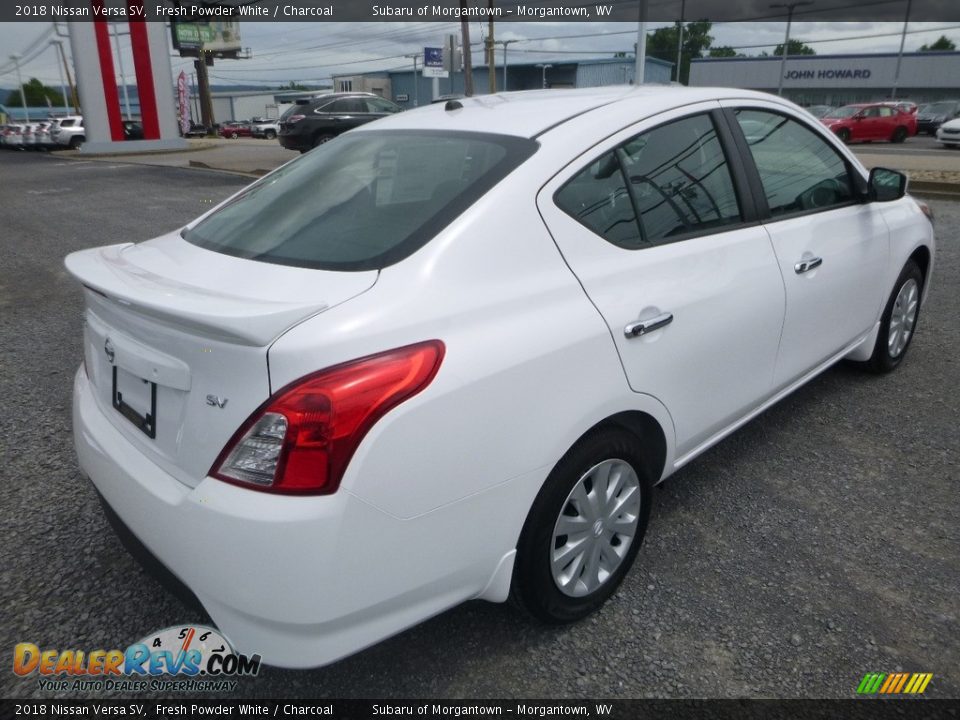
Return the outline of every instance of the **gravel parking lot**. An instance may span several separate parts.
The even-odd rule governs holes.
[[[635,567],[612,602],[592,619],[567,629],[539,627],[511,606],[472,602],[328,668],[309,671],[262,670],[258,678],[239,681],[235,695],[255,697],[851,697],[865,672],[933,672],[927,696],[960,698],[960,532],[957,519],[960,398],[960,202],[935,201],[939,245],[934,286],[910,354],[896,374],[877,378],[844,365],[834,368],[692,463],[657,491],[650,530]],[[73,250],[110,243],[142,240],[177,227],[245,184],[244,178],[201,171],[67,160],[33,154],[1,152],[0,157],[0,368],[0,457],[4,458],[0,498],[0,537],[5,555],[0,577],[0,651],[11,654],[15,642],[32,642],[44,648],[122,648],[160,627],[202,620],[147,576],[123,549],[103,518],[92,487],[78,473],[69,433],[72,376],[81,359],[81,293],[62,268],[62,257]],[[3,697],[49,697],[32,679],[19,680],[8,669],[0,674]]]

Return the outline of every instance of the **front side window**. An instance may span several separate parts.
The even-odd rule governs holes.
[[[558,207],[585,226],[615,245],[629,249],[648,247],[742,222],[741,214],[728,164],[710,115],[702,114],[672,122],[636,136],[594,162],[569,181],[554,197]]]
[[[228,204],[182,233],[183,238],[196,245],[229,255],[283,265],[336,270],[375,270],[398,262],[422,246],[536,150],[537,142],[519,137],[477,133],[430,131],[366,131],[346,134],[309,152],[254,184]]]
[[[761,110],[744,110],[736,111],[737,120],[746,138],[760,177],[771,215],[775,217],[797,213],[823,210],[847,204],[855,200],[848,165],[838,152],[820,135],[799,122],[780,114]]]

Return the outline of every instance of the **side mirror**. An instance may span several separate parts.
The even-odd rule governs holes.
[[[868,183],[870,198],[875,201],[882,202],[895,201],[905,196],[908,179],[904,173],[889,169],[877,167],[871,170]]]

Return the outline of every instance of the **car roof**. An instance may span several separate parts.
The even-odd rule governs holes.
[[[377,121],[373,126],[362,126],[357,132],[393,129],[438,129],[502,134],[533,138],[577,116],[605,107],[613,109],[619,104],[635,106],[639,102],[645,111],[636,118],[694,103],[722,99],[752,99],[777,102],[778,98],[769,94],[741,89],[666,85],[621,86],[589,88],[521,91],[476,96],[452,100],[446,103],[427,104]]]

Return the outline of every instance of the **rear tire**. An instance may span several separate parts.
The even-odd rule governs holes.
[[[652,498],[651,483],[645,472],[636,437],[620,428],[602,428],[589,433],[564,455],[547,478],[530,510],[518,544],[512,584],[513,599],[535,617],[548,624],[564,624],[580,620],[598,609],[617,589],[633,563],[647,528]]]
[[[313,141],[313,148],[317,147],[335,138],[334,134],[322,134],[315,137]]]
[[[230,135],[230,138],[233,139],[238,139],[238,133],[234,132],[233,131]]]
[[[891,139],[893,143],[903,143],[908,136],[908,132],[906,128],[901,126],[896,128]]]
[[[849,144],[851,139],[851,134],[849,129],[843,128],[837,132],[838,138],[845,144]]]
[[[919,320],[920,304],[923,288],[923,274],[915,261],[909,260],[898,277],[884,310],[873,354],[866,364],[867,369],[878,374],[889,373],[898,367],[910,346]]]

